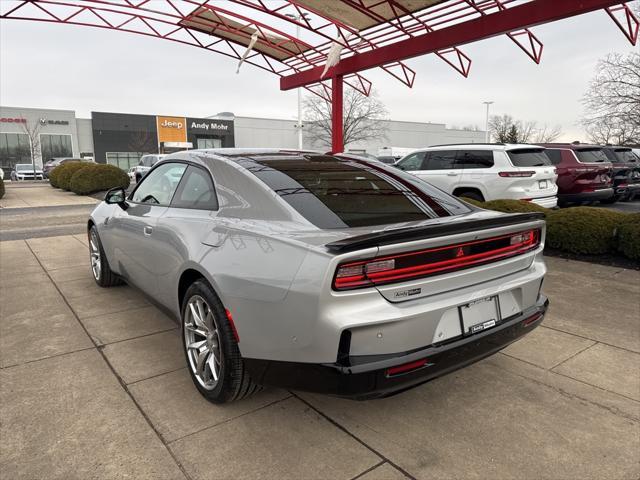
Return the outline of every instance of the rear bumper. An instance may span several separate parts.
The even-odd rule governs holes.
[[[558,199],[563,202],[571,202],[592,201],[605,200],[611,198],[614,194],[614,188],[604,188],[589,192],[584,192],[568,194],[559,194]]]
[[[342,364],[316,364],[276,361],[244,358],[245,365],[254,380],[259,383],[280,387],[327,394],[357,399],[368,399],[386,396],[403,391],[471,364],[495,353],[529,332],[540,324],[548,307],[548,299],[541,295],[534,306],[514,316],[503,321],[494,327],[477,334],[452,340],[446,343],[399,354],[361,357],[351,357]],[[411,363],[426,360],[426,365],[402,374],[388,375],[387,369]]]
[[[615,194],[620,197],[634,197],[640,195],[640,183],[636,184],[626,184],[619,186],[615,186]]]

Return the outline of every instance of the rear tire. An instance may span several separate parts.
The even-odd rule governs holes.
[[[219,404],[239,400],[260,391],[262,387],[253,381],[245,367],[238,346],[233,329],[227,317],[226,311],[220,300],[211,287],[203,280],[197,280],[188,289],[184,297],[182,311],[182,327],[183,347],[187,364],[193,383],[204,398],[213,403]]]
[[[100,240],[97,230],[94,224],[89,231],[89,247],[91,267],[94,279],[98,285],[105,288],[119,285],[123,283],[121,279],[111,271],[110,267]]]

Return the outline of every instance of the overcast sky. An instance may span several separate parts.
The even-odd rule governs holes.
[[[0,104],[7,106],[68,109],[76,111],[79,117],[90,117],[90,111],[125,112],[199,117],[229,110],[237,115],[292,119],[296,116],[296,93],[279,91],[277,76],[246,64],[236,76],[236,61],[198,48],[132,34],[85,27],[3,20],[0,24]],[[634,49],[603,10],[532,29],[545,45],[541,66],[536,64],[505,36],[463,46],[462,50],[473,60],[470,77],[466,79],[438,58],[432,55],[406,61],[417,73],[414,87],[409,89],[379,69],[366,72],[394,120],[427,121],[455,126],[476,125],[484,129],[484,100],[493,100],[492,114],[508,113],[519,119],[563,126],[563,140],[585,139],[578,122],[582,112],[581,99],[598,59],[612,52],[626,53]]]

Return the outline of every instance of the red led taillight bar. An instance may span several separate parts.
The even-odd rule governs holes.
[[[459,270],[492,262],[522,254],[539,247],[541,234],[539,228],[526,231],[440,247],[365,260],[343,263],[338,266],[333,283],[333,290],[347,290],[391,283]]]

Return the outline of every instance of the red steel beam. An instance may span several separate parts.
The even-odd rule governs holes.
[[[327,72],[328,76],[346,75],[414,57],[437,52],[437,51],[505,34],[517,30],[563,19],[620,4],[620,0],[536,0],[448,27],[345,58]],[[324,66],[319,66],[280,78],[280,90],[288,90],[319,82]]]
[[[331,153],[340,153],[344,151],[343,134],[343,81],[343,75],[337,75],[332,77],[331,117],[332,127],[332,144]]]

